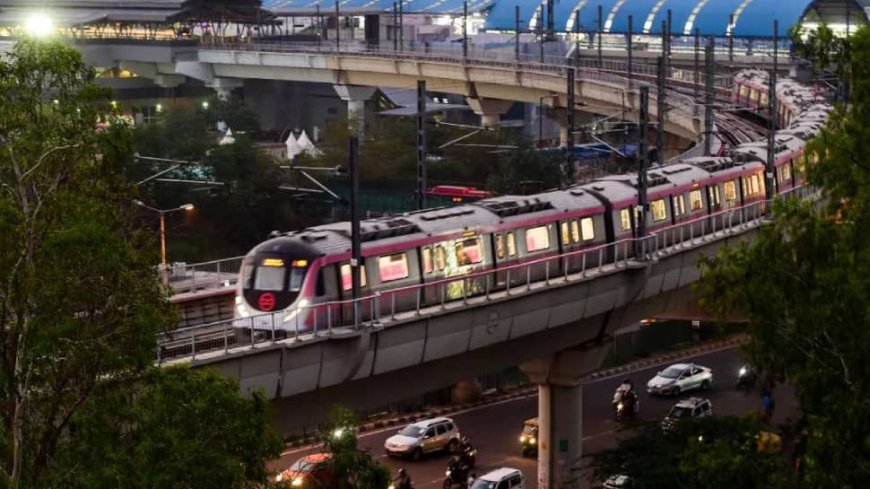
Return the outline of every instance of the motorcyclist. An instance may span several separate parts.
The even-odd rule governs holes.
[[[462,455],[455,455],[450,458],[448,465],[447,479],[445,482],[444,487],[451,487],[455,484],[465,487],[466,486],[471,467],[467,463],[465,459]]]
[[[473,467],[475,464],[475,452],[474,448],[471,443],[469,437],[463,436],[460,441],[459,449],[459,453],[462,460],[463,464],[469,467]]]
[[[413,485],[409,475],[403,467],[398,470],[398,475],[394,481],[395,489],[413,489]]]
[[[626,402],[635,414],[639,409],[639,405],[636,394],[633,389],[633,383],[629,378],[625,378],[621,384],[616,389],[612,403],[615,412],[616,411],[620,402]]]

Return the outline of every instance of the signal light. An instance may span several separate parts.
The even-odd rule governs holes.
[[[301,260],[293,260],[291,263],[291,267],[302,268],[309,266],[308,265],[308,260],[303,259]]]

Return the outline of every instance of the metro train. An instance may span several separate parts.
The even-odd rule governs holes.
[[[462,279],[475,272],[493,270],[495,279],[485,285],[488,291],[581,270],[581,264],[559,258],[563,253],[594,248],[637,236],[637,174],[612,175],[562,190],[554,190],[534,195],[490,197],[469,204],[407,213],[402,215],[362,221],[361,297],[387,293],[393,313],[481,294],[484,286],[477,279]],[[347,301],[351,296],[351,251],[350,222],[339,222],[286,233],[277,233],[251,250],[244,259],[237,286],[235,326],[254,329],[304,331],[326,324],[347,324],[351,319]],[[737,145],[727,157],[694,157],[648,170],[648,203],[646,228],[650,234],[681,223],[691,227],[696,236],[721,226],[726,214],[718,211],[740,208],[727,219],[751,219],[764,210],[762,205],[750,206],[765,199],[764,162],[766,158],[766,141]],[[804,183],[805,176],[804,143],[818,133],[831,106],[814,101],[809,89],[785,79],[777,94],[792,125],[776,133],[774,189],[778,195]],[[608,246],[606,261],[631,256],[633,249]],[[510,273],[510,265],[534,261],[522,274]],[[745,73],[735,77],[735,98],[744,89]],[[432,282],[450,282],[450,286],[418,287]],[[416,292],[408,295],[395,292],[405,287]],[[802,121],[805,113],[813,119],[812,124]]]

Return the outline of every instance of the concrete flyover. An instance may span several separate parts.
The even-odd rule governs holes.
[[[520,280],[508,290],[489,291],[493,271],[485,271],[487,293],[406,312],[394,312],[390,295],[365,298],[365,326],[356,331],[333,321],[314,332],[298,333],[288,338],[262,337],[247,343],[229,344],[222,338],[208,348],[183,330],[160,339],[165,364],[185,363],[197,368],[214,367],[239,380],[242,389],[263,389],[269,397],[289,399],[300,427],[318,422],[332,403],[345,402],[356,408],[375,407],[519,363],[549,357],[568,349],[593,350],[617,328],[646,317],[669,313],[702,317],[690,287],[701,276],[697,265],[700,255],[711,255],[734,240],[751,237],[764,220],[764,201],[747,207],[728,210],[702,220],[679,224],[639,241],[631,240],[542,259],[556,265],[561,259],[582,265],[582,272],[567,275],[555,274],[537,282],[525,280],[528,264],[519,265],[513,273]],[[201,351],[177,350],[173,355],[168,348],[179,335]],[[709,223],[703,235],[696,230],[699,222]],[[617,260],[608,262],[608,252],[616,252]],[[232,320],[223,326],[232,333]],[[636,257],[630,250],[642,248]]]
[[[324,46],[254,43],[202,45],[199,50],[199,62],[209,67],[214,79],[244,79],[248,78],[329,83],[335,85],[350,85],[415,89],[418,80],[425,80],[429,91],[459,94],[482,103],[472,106],[483,115],[489,115],[486,101],[512,101],[539,103],[542,97],[549,102],[547,106],[558,109],[567,109],[566,67],[562,64],[548,64],[479,59],[465,60],[454,55],[416,52],[406,53],[358,50],[349,52],[328,51]],[[636,119],[639,97],[635,91],[628,90],[625,78],[598,70],[581,68],[577,74],[575,91],[577,110],[610,115],[625,109],[627,119]],[[669,108],[665,120],[665,132],[693,142],[699,140],[704,127],[697,106],[687,97],[677,99],[672,97],[668,101]],[[176,66],[181,73],[194,75],[195,71],[186,71],[187,65]],[[506,105],[494,103],[494,111],[506,111]],[[651,103],[651,113],[655,116],[655,104]]]

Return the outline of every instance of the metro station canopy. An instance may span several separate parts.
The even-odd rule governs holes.
[[[736,37],[771,37],[773,20],[777,18],[781,37],[792,26],[804,19],[822,19],[829,23],[860,24],[867,22],[864,3],[870,4],[867,0],[554,0],[553,27],[555,31],[570,32],[575,29],[575,19],[579,16],[579,31],[584,32],[597,32],[600,12],[602,32],[606,34],[623,34],[628,32],[629,15],[632,17],[632,32],[640,34],[661,34],[662,21],[667,19],[667,11],[671,11],[672,35],[692,35],[697,27],[702,36],[724,36],[729,34],[729,20],[732,14],[734,22],[732,35]],[[516,20],[515,7],[519,6],[521,30],[537,26],[541,14],[546,15],[546,0],[496,0],[486,19],[484,29],[515,31]]]

